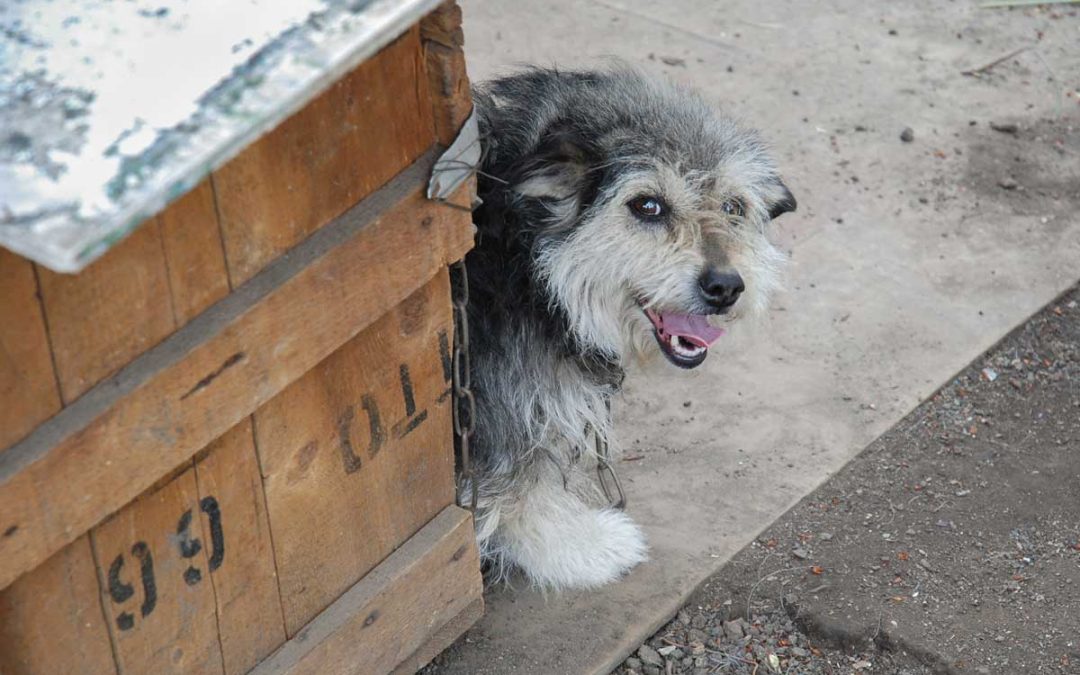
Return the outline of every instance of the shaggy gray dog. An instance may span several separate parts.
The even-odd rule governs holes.
[[[648,555],[643,533],[625,513],[606,504],[596,484],[594,434],[607,439],[611,425],[609,401],[620,387],[627,364],[660,352],[676,367],[696,368],[729,323],[765,308],[784,258],[765,236],[769,221],[796,206],[759,137],[722,117],[690,91],[623,69],[582,72],[533,69],[480,86],[475,99],[484,151],[478,189],[483,204],[476,212],[477,246],[466,258],[472,295],[469,312],[477,422],[473,451],[478,492],[477,537],[490,574],[499,577],[518,567],[533,583],[546,588],[589,587],[615,580]]]

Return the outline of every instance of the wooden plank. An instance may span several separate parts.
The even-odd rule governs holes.
[[[464,50],[464,36],[461,26],[461,10],[455,1],[450,0],[426,16],[419,24],[424,51],[429,88],[433,102],[434,120],[436,135],[440,143],[449,147],[472,110],[471,89],[466,69]]]
[[[98,575],[101,597],[120,673],[222,673],[222,664],[218,640],[213,588],[209,580],[208,541],[201,529],[200,507],[194,471],[189,469],[165,486],[137,500],[91,532],[91,540],[98,565]]]
[[[341,79],[305,107],[213,174],[221,217],[221,223],[231,278],[236,286],[246,281],[272,260],[389,180],[421,155],[434,141],[431,104],[424,75],[418,29],[413,28]]]
[[[64,404],[72,402],[101,380],[167,336],[175,328],[160,232],[151,222],[136,229],[131,235],[78,275],[59,274],[38,266],[43,304]]]
[[[483,616],[484,610],[484,602],[482,597],[478,597],[440,628],[422,645],[411,655],[403,661],[393,670],[391,675],[412,675],[429,663],[440,653],[452,644]]]
[[[211,577],[216,595],[219,635],[226,675],[245,673],[286,640],[263,488],[254,447],[250,417],[245,419],[209,446],[206,454],[196,465],[204,532],[208,534]]]
[[[0,455],[0,535],[0,584],[1,589],[135,497],[161,476],[180,465],[320,361],[470,248],[473,231],[468,212],[427,202],[421,195],[434,156],[431,152],[397,178],[205,312]],[[458,204],[469,203],[472,186],[467,184],[454,197]]]
[[[0,451],[26,435],[38,424],[59,410],[61,403],[51,360],[47,333],[37,291],[37,284],[32,263],[0,248]]]
[[[0,593],[0,673],[11,675],[54,673],[114,673],[115,669],[108,630],[102,613],[97,576],[88,537],[84,535],[57,553],[43,564]]]
[[[159,214],[157,218],[166,260],[168,277],[176,326],[180,326],[229,293],[229,282],[225,262],[212,185],[208,178]]]
[[[462,613],[481,596],[482,586],[471,516],[457,506],[450,506],[304,628],[299,634],[252,671],[253,675],[349,673],[386,673],[407,659],[443,626]]]
[[[449,368],[443,365],[452,328],[448,276],[446,270],[289,387],[255,413],[256,443],[264,476],[287,630],[291,636],[454,499]]]

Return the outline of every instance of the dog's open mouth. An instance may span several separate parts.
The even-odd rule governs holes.
[[[658,312],[645,308],[644,312],[654,326],[654,333],[661,350],[668,359],[677,366],[688,369],[698,366],[705,360],[709,347],[725,334],[725,330],[710,325],[705,315]]]

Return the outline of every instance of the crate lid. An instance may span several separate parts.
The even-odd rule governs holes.
[[[437,6],[440,0],[82,0],[11,0],[0,3],[0,244],[59,272],[79,271],[142,222],[199,183],[205,177]]]

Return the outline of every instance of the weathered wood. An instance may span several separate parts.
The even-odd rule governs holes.
[[[452,618],[438,630],[411,655],[404,660],[393,670],[391,675],[413,675],[430,662],[440,653],[452,644],[483,616],[484,610],[484,602],[482,597],[477,597],[457,615]]]
[[[421,195],[433,158],[431,152],[380,190],[316,234],[247,283],[0,455],[0,534],[0,578],[1,589],[135,497],[163,474],[178,466],[272,397],[422,285],[449,262],[460,258],[471,245],[473,229],[468,212],[427,202]],[[472,186],[465,185],[456,196],[457,203],[467,203]]]
[[[220,642],[226,675],[244,674],[286,640],[262,482],[255,453],[250,419],[246,418],[212,444],[196,465],[205,546],[209,549],[211,578],[215,592]]]
[[[444,269],[431,281],[257,411],[254,416],[261,467],[263,471],[288,635],[292,635],[452,501],[454,495],[447,344],[452,330],[448,275]]]
[[[91,532],[104,611],[120,673],[222,673],[222,665],[208,559],[210,544],[201,527],[200,506],[194,470],[189,469],[165,486],[134,501]]]
[[[51,360],[47,333],[37,291],[37,284],[32,263],[0,248],[0,451],[22,438],[38,424],[60,409],[61,403]]]
[[[229,284],[217,216],[213,189],[208,178],[157,216],[167,265],[168,278],[176,327],[180,326],[229,293]]]
[[[380,186],[419,157],[434,142],[431,104],[424,75],[418,29],[413,28],[340,80],[312,102],[213,174],[230,273],[234,286],[246,281],[271,261]]]
[[[88,537],[83,536],[70,544],[37,568],[0,593],[0,673],[7,675],[36,675],[56,673],[114,673],[115,669],[108,630],[102,613],[97,576]]]
[[[464,51],[464,36],[461,26],[461,8],[451,0],[426,16],[420,23],[420,33],[423,44],[429,87],[433,103],[436,136],[441,143],[449,147],[472,110],[471,88],[467,74]]]
[[[38,267],[43,304],[63,401],[68,405],[94,385],[167,336],[175,327],[170,300],[164,255],[159,229],[152,223],[145,223],[126,239],[78,275],[63,275]]]
[[[336,674],[389,672],[412,655],[440,628],[461,614],[481,596],[482,586],[471,516],[457,506],[449,506],[411,538],[253,671],[253,675],[274,675],[284,673]]]

